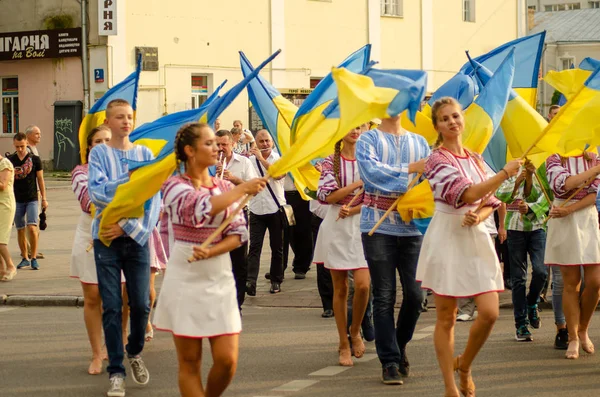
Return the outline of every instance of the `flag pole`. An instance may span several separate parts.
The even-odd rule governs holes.
[[[400,195],[388,209],[384,214],[374,226],[368,233],[369,236],[372,236],[374,233],[397,206],[399,202],[404,195]],[[418,173],[408,186],[407,188],[407,192],[412,188],[421,177],[423,173]]]
[[[364,193],[364,187],[360,189],[347,205],[344,206],[350,207],[354,204],[358,197],[363,193]],[[340,219],[340,216],[338,215],[336,222]]]
[[[589,187],[591,184],[595,179],[596,178],[591,178],[590,180],[583,185],[582,185],[563,202],[558,208],[562,208],[566,206],[579,192],[585,188]],[[551,217],[548,217],[544,222],[544,227]]]

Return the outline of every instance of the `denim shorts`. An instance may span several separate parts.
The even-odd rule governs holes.
[[[18,231],[26,227],[26,225],[37,225],[39,212],[38,207],[38,201],[32,201],[25,203],[16,202],[16,209],[14,222]]]

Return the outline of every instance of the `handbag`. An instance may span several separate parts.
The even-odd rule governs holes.
[[[267,183],[267,187],[274,201],[278,207],[281,214],[282,214],[283,218],[286,222],[287,226],[292,226],[296,225],[295,217],[292,206],[287,204],[281,205],[277,199],[269,183]],[[264,177],[264,173],[261,165],[258,159],[255,158],[261,177]]]

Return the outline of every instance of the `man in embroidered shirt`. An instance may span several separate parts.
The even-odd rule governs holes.
[[[406,131],[400,126],[400,116],[384,119],[378,128],[362,134],[357,143],[356,158],[361,178],[364,183],[365,197],[361,213],[360,227],[365,255],[371,275],[373,291],[373,317],[375,329],[377,353],[383,368],[382,378],[385,384],[402,384],[401,375],[409,376],[409,364],[406,354],[406,346],[411,339],[421,311],[423,297],[419,282],[416,281],[416,269],[423,236],[413,223],[405,224],[395,209],[371,237],[368,233],[400,194],[405,194],[411,180],[424,171],[425,160],[430,154],[429,146],[423,137]],[[403,292],[403,299],[397,323],[394,322],[394,306],[396,298],[396,271],[399,273]]]
[[[527,163],[525,167],[520,174],[505,181],[496,192],[496,196],[507,205],[506,227],[512,289],[512,295],[516,332],[515,337],[517,341],[533,341],[528,325],[536,329],[540,327],[541,322],[539,315],[537,303],[547,278],[547,269],[544,263],[544,257],[546,237],[544,223],[549,206],[541,187],[533,177],[536,170],[532,163]],[[532,277],[528,294],[526,296],[527,266],[527,256],[528,252],[532,263]],[[558,331],[566,332],[566,321]]]
[[[249,296],[255,296],[260,264],[260,259],[265,232],[269,229],[270,246],[272,251],[270,269],[271,293],[279,293],[281,289],[280,285],[283,280],[283,229],[285,225],[280,207],[286,204],[283,186],[283,177],[276,180],[270,179],[266,188],[251,200],[249,205],[250,213],[250,244],[248,260],[248,271],[247,292]],[[281,157],[272,151],[273,142],[267,130],[259,130],[256,135],[257,147],[252,148],[250,160],[259,176],[265,175],[270,165]]]
[[[238,154],[233,151],[233,141],[232,134],[226,130],[219,130],[216,134],[217,145],[222,157],[222,161],[216,166],[216,175],[219,176],[223,175],[223,179],[228,180],[235,185],[237,185],[258,177],[253,164],[249,159]],[[238,303],[240,310],[245,299],[246,286],[248,270],[248,243],[247,241],[238,248],[230,252],[233,272],[236,285]],[[244,208],[244,215],[248,224],[248,207]]]
[[[133,110],[125,100],[115,99],[107,105],[105,124],[109,126],[112,132],[112,139],[106,144],[98,145],[91,150],[89,157],[89,196],[96,208],[95,216],[92,222],[92,235],[94,242],[94,252],[98,276],[98,285],[103,304],[103,325],[109,360],[107,371],[110,377],[109,396],[125,396],[124,384],[125,370],[123,363],[121,273],[124,272],[129,299],[131,329],[126,348],[133,378],[136,383],[144,385],[149,382],[149,374],[140,356],[144,346],[146,327],[150,310],[149,303],[149,290],[150,270],[148,240],[158,220],[160,202],[158,193],[144,204],[144,215],[140,218],[125,218],[100,230],[100,221],[103,211],[113,199],[118,187],[130,180],[127,160],[147,161],[153,158],[151,151],[143,146],[133,145],[128,138],[133,126]],[[100,235],[111,241],[110,247],[105,246],[99,239]]]

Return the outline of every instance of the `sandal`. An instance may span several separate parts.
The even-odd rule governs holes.
[[[454,359],[454,370],[459,373],[459,380],[460,384],[459,389],[463,396],[468,397],[475,397],[475,385],[472,379],[471,370],[464,370],[460,368],[460,355]]]
[[[357,358],[361,358],[364,354],[366,349],[363,341],[361,335],[360,337],[360,333],[358,336],[354,337],[351,336],[351,346],[352,355]]]
[[[15,269],[13,269],[13,271],[9,273],[5,273],[0,279],[0,281],[9,281],[13,280],[13,279],[16,275],[17,274],[17,270]]]
[[[154,333],[153,332],[153,328],[154,327],[150,326],[150,331],[146,331],[145,336],[145,342],[150,342],[153,338]]]
[[[339,349],[339,355],[338,362],[340,366],[352,367],[353,366],[353,362],[351,356],[351,350],[352,349],[349,348],[345,349]]]
[[[565,358],[574,360],[579,358],[579,340],[571,340],[573,341],[569,341],[567,352],[565,354]]]
[[[578,335],[582,349],[587,353],[590,354],[594,354],[595,352],[595,348],[587,333],[587,332],[583,333],[578,333]]]

